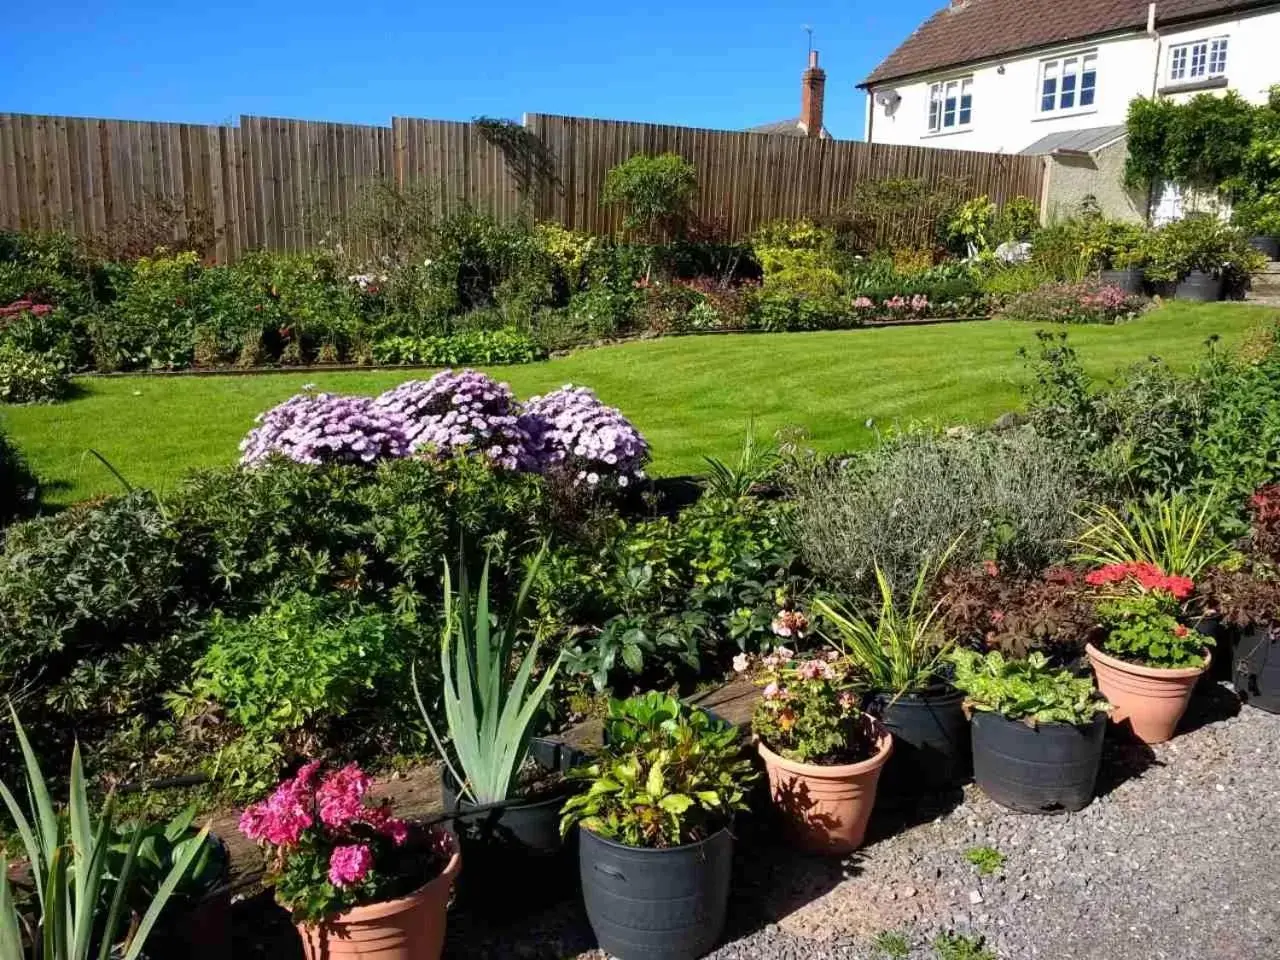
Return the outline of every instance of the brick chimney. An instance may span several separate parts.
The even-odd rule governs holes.
[[[807,136],[816,138],[822,136],[824,101],[825,73],[818,65],[818,52],[814,50],[809,52],[809,64],[802,77],[802,98],[800,122]]]

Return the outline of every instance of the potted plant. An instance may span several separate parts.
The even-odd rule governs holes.
[[[1130,562],[1106,565],[1087,574],[1086,581],[1101,591],[1097,608],[1104,635],[1101,650],[1090,643],[1085,651],[1094,669],[1101,692],[1114,707],[1112,721],[1127,725],[1135,736],[1147,743],[1158,743],[1170,739],[1186,709],[1196,683],[1211,661],[1207,648],[1214,639],[1179,622],[1180,603],[1191,595],[1194,585],[1188,577],[1168,574],[1151,563]]]
[[[1268,193],[1253,199],[1242,201],[1236,204],[1232,212],[1232,223],[1243,231],[1248,238],[1249,245],[1272,261],[1280,260],[1280,193]]]
[[[830,641],[845,652],[861,671],[868,694],[865,706],[892,734],[896,746],[883,775],[882,793],[896,799],[911,791],[940,791],[956,787],[968,777],[971,765],[968,724],[963,711],[963,696],[946,679],[950,668],[945,656],[952,642],[944,636],[940,614],[942,600],[929,605],[928,586],[937,567],[925,562],[918,573],[906,604],[898,603],[886,574],[877,566],[876,574],[881,603],[875,617],[858,616],[831,599],[818,599],[813,606],[831,632]]]
[[[1245,703],[1268,712],[1280,713],[1280,581],[1274,568],[1260,563],[1238,569],[1214,569],[1200,586],[1207,608],[1226,628],[1232,642],[1231,678],[1236,691]]]
[[[1099,284],[1118,287],[1127,294],[1138,295],[1143,292],[1144,270],[1146,260],[1145,231],[1139,225],[1120,221],[1109,221],[1101,220],[1090,231],[1086,242],[1099,274]]]
[[[610,703],[603,748],[590,763],[572,773],[587,789],[567,801],[563,807],[562,833],[578,827],[580,876],[587,915],[603,952],[624,960],[694,960],[713,949],[723,929],[730,885],[734,840],[730,831],[735,812],[746,808],[745,791],[755,778],[737,728],[668,696],[657,693]]]
[[[1231,229],[1213,214],[1193,213],[1179,220],[1172,221],[1156,231],[1152,237],[1147,275],[1149,279],[1172,286],[1175,298],[1200,302],[1210,302],[1222,299],[1228,272],[1233,269],[1236,240]]]
[[[455,599],[447,562],[444,570],[445,622],[440,655],[443,706],[452,750],[447,750],[419,691],[415,669],[411,679],[419,709],[444,762],[441,783],[444,810],[460,815],[453,821],[473,879],[463,885],[485,894],[476,903],[498,905],[509,911],[513,902],[528,904],[558,894],[565,869],[559,826],[560,808],[571,789],[560,768],[558,753],[549,742],[534,743],[532,733],[542,717],[542,705],[562,660],[557,654],[530,689],[542,646],[535,639],[515,662],[524,601],[532,587],[546,553],[545,545],[531,564],[509,613],[497,624],[489,623],[489,559],[484,564],[474,606],[464,559],[459,560],[459,590]],[[515,901],[500,895],[507,890],[519,895]]]
[[[861,710],[854,684],[854,665],[851,659],[829,650],[826,655],[800,660],[784,647],[757,661],[738,659],[734,665],[764,689],[753,710],[752,727],[767,774],[772,801],[793,841],[811,852],[844,854],[861,846],[875,801],[878,779],[893,748],[893,738],[881,723]]]
[[[344,957],[384,960],[435,960],[442,954],[449,894],[462,862],[454,836],[438,828],[418,832],[394,816],[390,802],[371,803],[369,778],[354,763],[325,773],[319,760],[307,763],[294,776],[281,782],[270,797],[244,810],[239,829],[267,849],[267,883],[275,888],[276,901],[292,913],[308,960],[335,960]]]
[[[140,916],[155,897],[175,865],[183,861],[192,848],[196,852],[172,893],[149,939],[149,951],[158,956],[181,956],[190,960],[222,960],[230,954],[230,919],[229,856],[225,845],[218,837],[193,827],[197,807],[193,804],[169,821],[115,827],[115,839],[108,851],[108,865],[111,876],[121,876],[136,829],[143,835],[133,858],[133,881],[126,895],[132,913]],[[104,913],[113,891],[104,888]]]
[[[1043,653],[1035,652],[1025,659],[1008,659],[996,650],[984,655],[965,649],[952,652],[956,686],[965,691],[967,708],[971,711],[975,781],[993,801],[1020,812],[1043,813],[1080,810],[1091,801],[1101,758],[1109,704],[1096,692],[1091,679],[1078,677],[1067,670],[1052,668]]]
[[[109,794],[97,818],[89,807],[86,784],[78,743],[73,747],[68,800],[64,810],[55,809],[43,774],[17,715],[10,709],[25,768],[25,788],[17,793],[0,783],[0,791],[11,822],[8,832],[13,841],[20,840],[28,871],[34,880],[32,897],[16,898],[7,852],[0,853],[0,955],[7,960],[37,955],[44,960],[90,960],[91,956],[138,960],[175,888],[183,881],[209,833],[206,826],[170,865],[152,894],[130,901],[136,877],[134,870],[144,841],[144,825],[138,824],[130,831],[124,860],[112,866],[108,849],[114,834],[114,796]],[[33,944],[32,952],[27,954],[24,944]],[[26,797],[25,809],[16,798]]]

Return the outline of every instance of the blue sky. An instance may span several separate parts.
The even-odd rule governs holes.
[[[807,45],[803,24],[811,24],[827,75],[827,125],[838,138],[859,138],[863,123],[863,94],[853,86],[943,0],[862,3],[815,0],[804,6],[772,0],[627,3],[485,0],[466,3],[311,0],[235,0],[194,4],[139,0],[10,0],[0,20],[0,111],[210,123],[231,122],[241,113],[386,125],[392,115],[464,120],[480,115],[517,118],[529,111],[735,129],[796,115]]]

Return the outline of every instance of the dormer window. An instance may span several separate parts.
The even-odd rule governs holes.
[[[1228,47],[1228,37],[1219,37],[1170,46],[1168,80],[1173,83],[1188,83],[1225,76]]]
[[[1090,109],[1095,105],[1097,90],[1097,54],[1095,50],[1069,56],[1048,59],[1041,62],[1039,112],[1043,114]]]
[[[928,124],[929,133],[937,133],[970,127],[972,116],[972,94],[973,80],[971,76],[933,83],[930,88]]]

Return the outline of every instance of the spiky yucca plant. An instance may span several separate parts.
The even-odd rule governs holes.
[[[495,627],[490,622],[489,595],[489,560],[486,556],[474,608],[464,559],[459,562],[459,588],[455,605],[448,562],[444,572],[445,611],[441,651],[442,696],[449,733],[461,772],[455,768],[422,700],[414,671],[412,678],[414,694],[438,750],[464,795],[477,804],[499,803],[509,798],[527,753],[539,710],[564,656],[559,653],[530,692],[529,687],[541,644],[535,639],[513,672],[515,642],[523,608],[547,550],[545,544],[529,568],[508,615]]]

